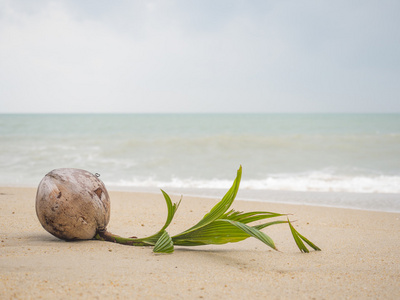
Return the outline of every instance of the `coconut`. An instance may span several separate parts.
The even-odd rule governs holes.
[[[106,230],[110,217],[110,198],[103,182],[95,175],[85,170],[69,168],[64,168],[60,169],[56,169],[46,174],[39,184],[36,197],[36,212],[39,220],[44,229],[53,235],[61,239],[68,240],[81,240],[94,238],[97,232],[102,232]]]

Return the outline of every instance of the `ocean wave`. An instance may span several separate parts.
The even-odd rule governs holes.
[[[313,172],[308,174],[274,175],[269,176],[263,179],[243,179],[241,183],[241,189],[250,190],[271,190],[294,191],[338,192],[369,193],[400,193],[400,176],[389,176],[385,175],[375,176],[342,176],[318,172]],[[131,180],[122,180],[115,182],[106,182],[108,185],[118,187],[136,187],[149,188],[153,187],[168,188],[210,189],[228,189],[232,183],[232,180],[213,179],[207,180],[173,178],[167,181],[163,180],[158,180],[152,177],[147,178],[135,178]]]

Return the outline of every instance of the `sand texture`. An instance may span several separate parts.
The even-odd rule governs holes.
[[[35,211],[35,188],[0,188],[0,299],[139,299],[198,299],[400,299],[400,214],[256,202],[235,201],[233,208],[246,211],[261,210],[295,214],[291,217],[297,230],[322,248],[321,252],[300,253],[294,243],[287,224],[278,225],[262,230],[272,237],[280,252],[275,251],[253,238],[234,244],[194,247],[176,247],[174,254],[153,254],[151,247],[133,247],[92,240],[75,242],[61,241],[46,232],[39,223]],[[166,216],[166,205],[161,194],[118,192],[110,192],[111,202],[111,219],[108,228],[111,232],[125,236],[145,236],[155,233],[164,223]],[[184,196],[181,205],[168,231],[172,235],[195,224],[220,199],[203,199]],[[172,196],[172,201],[178,201],[180,196]]]

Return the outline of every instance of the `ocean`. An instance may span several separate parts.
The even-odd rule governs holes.
[[[240,165],[244,168],[241,187],[238,197],[245,200],[272,201],[390,211],[400,211],[400,114],[0,114],[0,186],[37,186],[44,175],[53,169],[66,167],[83,169],[100,174],[100,178],[110,190],[121,190],[157,192],[161,188],[168,192],[211,197],[223,195],[230,186]]]

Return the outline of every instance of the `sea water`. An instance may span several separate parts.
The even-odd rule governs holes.
[[[2,114],[0,118],[0,186],[37,186],[43,176],[53,169],[62,167],[81,168],[99,174],[106,185],[112,189],[140,190],[153,191],[159,188],[175,192],[184,191],[194,195],[209,195],[229,188],[240,165],[244,168],[241,186],[243,198],[262,200],[273,191],[276,200],[281,192],[324,192],[357,193],[355,198],[363,197],[370,200],[361,200],[349,206],[357,208],[382,209],[373,194],[387,195],[381,202],[389,201],[383,210],[400,211],[400,114],[42,114]],[[330,199],[327,204],[335,206],[345,206],[340,200]],[[313,204],[326,204],[315,197]]]

